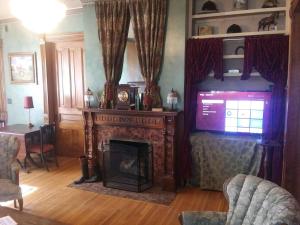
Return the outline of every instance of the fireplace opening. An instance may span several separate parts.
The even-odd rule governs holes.
[[[152,151],[152,147],[149,143],[145,142],[129,140],[111,139],[109,142],[108,148],[105,148],[103,155],[103,185],[107,187],[137,192],[141,192],[153,186],[153,168]]]

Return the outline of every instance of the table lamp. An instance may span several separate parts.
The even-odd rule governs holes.
[[[172,88],[171,92],[168,93],[167,98],[167,103],[171,105],[171,111],[176,111],[176,105],[178,102],[178,96],[177,92],[175,92]]]
[[[84,99],[86,104],[85,104],[87,108],[90,108],[91,107],[90,103],[92,102],[90,101],[94,101],[94,96],[92,91],[88,88],[84,95]]]
[[[30,113],[30,109],[33,108],[34,108],[32,96],[25,96],[24,99],[24,108],[27,109],[28,109],[29,115],[29,122],[28,124],[29,128],[33,127],[33,124],[31,122]]]

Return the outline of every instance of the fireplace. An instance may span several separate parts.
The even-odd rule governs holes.
[[[146,142],[133,140],[111,139],[108,145],[104,148],[103,157],[103,185],[107,187],[137,192],[141,192],[151,187],[153,183],[153,169],[152,150],[152,145]]]
[[[85,138],[85,151],[88,157],[94,159],[94,163],[96,161],[103,162],[103,155],[98,153],[102,143],[108,143],[108,140],[117,139],[145,140],[151,145],[153,166],[153,185],[159,186],[166,191],[175,191],[177,181],[176,160],[177,150],[180,145],[181,135],[181,124],[179,127],[179,121],[182,121],[182,113],[174,112],[159,112],[127,110],[114,110],[92,109],[84,109],[83,114],[84,118]],[[92,174],[93,168],[92,160],[89,164],[90,170],[90,174]],[[103,174],[104,165],[100,163],[101,170]]]

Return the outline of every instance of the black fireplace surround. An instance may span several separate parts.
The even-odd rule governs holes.
[[[141,192],[153,186],[153,173],[152,146],[147,142],[133,140],[115,139],[111,139],[108,144],[104,149],[103,156],[103,185],[107,187],[136,192]]]

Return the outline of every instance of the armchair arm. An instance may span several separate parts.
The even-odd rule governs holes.
[[[183,211],[179,216],[180,223],[183,225],[225,225],[227,217],[227,213],[223,212],[208,212],[188,211]]]
[[[11,164],[11,179],[14,184],[19,185],[19,166],[17,162],[15,162]]]

